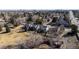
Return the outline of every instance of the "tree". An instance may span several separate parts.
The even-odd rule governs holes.
[[[10,19],[10,23],[13,24],[14,24],[14,17],[11,17]]]
[[[5,14],[1,13],[1,16],[4,17],[4,15]]]
[[[71,27],[72,31],[74,34],[77,33],[78,29],[77,31],[78,27],[76,25],[72,24]]]
[[[30,15],[27,21],[28,23],[32,22],[32,19]]]
[[[2,26],[0,24],[0,31],[2,31]]]
[[[10,29],[7,24],[3,25],[5,26],[6,32],[6,33],[10,32]]]
[[[79,42],[79,38],[77,33],[78,31],[78,27],[76,25],[72,24],[71,26],[72,32],[76,37]]]
[[[38,19],[34,22],[37,24],[42,24],[43,20],[42,19]]]

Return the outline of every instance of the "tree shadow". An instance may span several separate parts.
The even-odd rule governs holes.
[[[75,33],[71,32],[66,33],[68,34],[63,35],[63,37],[66,37],[75,36]]]

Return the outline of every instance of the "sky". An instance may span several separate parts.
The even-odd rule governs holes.
[[[57,9],[79,9],[79,1],[77,0],[0,0],[0,10],[4,10],[8,9],[12,10],[19,9],[43,9],[41,10],[50,9],[48,10]]]

